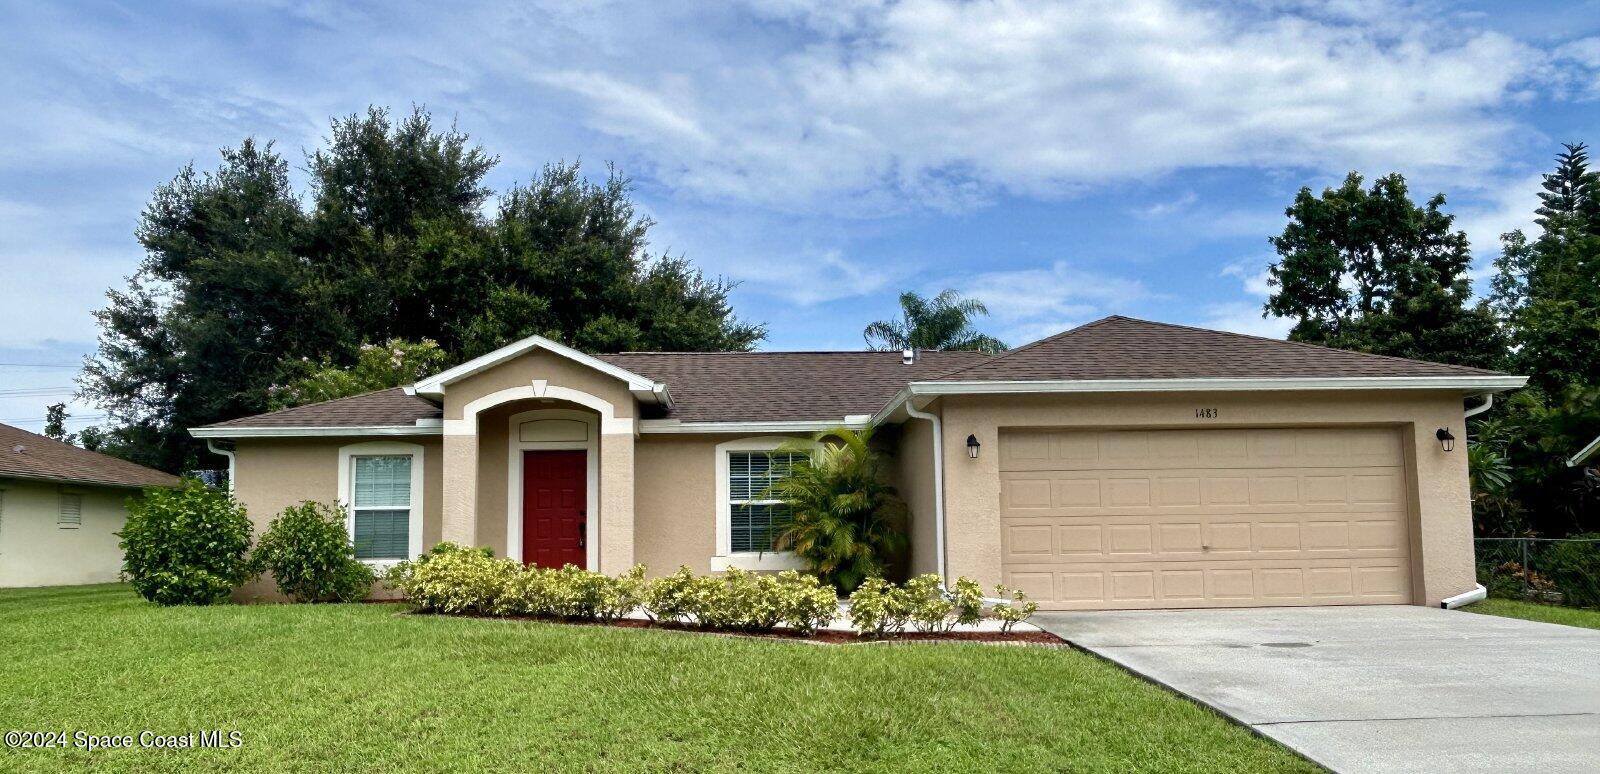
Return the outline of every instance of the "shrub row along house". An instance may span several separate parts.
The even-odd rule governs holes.
[[[127,520],[125,501],[145,487],[174,486],[179,480],[168,474],[0,423],[0,587],[44,586],[111,582],[117,580],[123,559],[116,534]]]
[[[407,386],[192,429],[230,457],[236,495],[259,523],[302,499],[343,502],[358,556],[378,565],[416,556],[439,541],[492,547],[501,556],[543,566],[575,565],[614,574],[642,562],[656,575],[685,565],[699,572],[793,568],[793,556],[772,550],[773,529],[787,517],[782,504],[760,498],[775,474],[771,450],[829,427],[897,427],[878,436],[894,456],[895,485],[910,506],[911,570],[1021,588],[1044,609],[1071,609],[1405,603],[1434,605],[1475,588],[1466,453],[1463,400],[1521,386],[1523,377],[1110,316],[997,356],[968,352],[584,353],[535,336]]]

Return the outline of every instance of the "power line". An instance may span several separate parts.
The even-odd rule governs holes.
[[[81,365],[29,363],[0,362],[0,367],[35,368],[65,368],[76,369],[81,368]]]
[[[71,386],[56,387],[21,388],[13,389],[0,389],[0,397],[13,397],[44,396],[62,394],[71,394],[77,390]]]

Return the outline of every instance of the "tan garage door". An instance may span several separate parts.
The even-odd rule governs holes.
[[[1404,468],[1398,430],[1379,428],[1301,428],[1138,431],[1014,430],[1001,433],[1003,575],[1007,584],[1023,589],[1046,609],[1210,607],[1407,603],[1410,599],[1409,526]]]

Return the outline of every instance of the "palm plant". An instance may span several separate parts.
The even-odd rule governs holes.
[[[847,594],[869,577],[882,577],[906,547],[905,504],[886,480],[886,461],[871,447],[872,429],[857,432],[841,428],[818,434],[815,445],[796,443],[781,448],[777,454],[796,453],[809,455],[807,460],[793,465],[785,476],[769,487],[770,497],[787,503],[792,520],[775,539],[775,548],[792,551],[808,563],[811,573]]]
[[[973,350],[994,353],[1006,350],[1007,346],[998,339],[978,332],[972,326],[973,317],[989,314],[986,306],[977,299],[964,299],[954,290],[946,289],[930,300],[910,291],[900,294],[899,301],[904,316],[899,320],[880,320],[867,325],[863,333],[870,350],[888,351],[909,349],[946,350]]]

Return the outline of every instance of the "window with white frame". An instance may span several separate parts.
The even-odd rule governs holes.
[[[410,558],[412,508],[421,505],[412,503],[412,455],[362,455],[351,457],[351,495],[350,500],[353,540],[356,558],[364,560],[401,560]]]
[[[792,519],[789,507],[769,492],[770,487],[789,473],[795,463],[807,459],[803,453],[764,451],[728,451],[728,519],[729,549],[734,553],[754,553],[774,550],[774,541]]]

